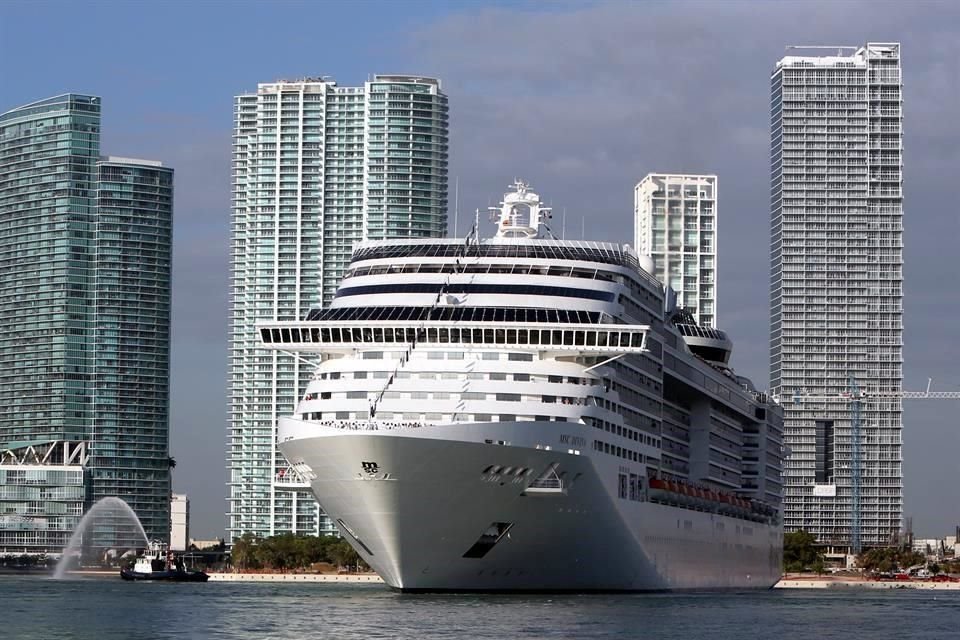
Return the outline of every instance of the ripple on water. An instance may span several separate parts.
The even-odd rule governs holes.
[[[775,591],[716,594],[582,595],[400,595],[378,585],[280,584],[240,584],[234,583],[174,584],[128,583],[113,578],[55,581],[39,577],[0,577],[0,601],[3,605],[3,625],[0,637],[23,640],[73,637],[77,640],[106,640],[134,638],[259,638],[376,639],[403,640],[495,638],[573,639],[654,638],[668,640],[745,640],[755,638],[776,638],[784,640],[857,639],[937,640],[956,636],[955,622],[960,611],[960,592],[884,591]]]

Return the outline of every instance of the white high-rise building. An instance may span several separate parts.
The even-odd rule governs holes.
[[[170,506],[170,520],[171,524],[170,537],[170,550],[175,551],[187,551],[190,539],[189,532],[189,500],[187,494],[172,494]]]
[[[899,43],[869,43],[860,48],[832,47],[794,48],[775,67],[771,79],[771,388],[789,399],[807,394],[809,400],[786,402],[785,440],[790,452],[785,469],[785,530],[808,530],[823,544],[846,546],[858,524],[862,546],[888,545],[900,529],[902,507],[902,400],[865,401],[861,414],[859,518],[854,516],[852,410],[845,396],[854,380],[861,390],[899,392],[902,387],[902,148],[902,86]]]
[[[656,277],[663,283],[672,287],[677,294],[677,304],[691,312],[699,325],[716,327],[717,299],[716,275],[717,271],[717,175],[681,175],[650,173],[635,186],[635,245],[641,255],[648,255],[653,258]]]
[[[447,224],[448,105],[438,80],[415,76],[379,75],[359,87],[341,87],[327,77],[259,84],[256,93],[238,96],[234,106],[230,364],[228,540],[249,532],[261,537],[286,532],[317,534],[336,530],[321,513],[305,482],[289,467],[276,447],[276,419],[293,411],[313,371],[312,363],[259,347],[254,323],[263,320],[303,320],[311,308],[330,303],[355,245],[363,239],[444,236]]]

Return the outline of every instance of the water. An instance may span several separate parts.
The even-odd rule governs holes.
[[[116,497],[106,497],[97,501],[82,518],[73,532],[58,562],[53,578],[62,579],[67,569],[80,554],[84,543],[84,538],[94,525],[105,525],[110,532],[109,546],[121,547],[121,552],[127,548],[139,546],[144,549],[148,544],[148,538],[138,516],[126,502]],[[119,525],[122,521],[126,526],[135,525],[133,539],[119,539],[124,531]]]
[[[772,591],[729,594],[544,596],[532,595],[409,595],[393,593],[382,585],[276,584],[208,583],[204,584],[126,583],[118,577],[55,581],[48,578],[0,576],[1,638],[15,640],[70,638],[75,640],[248,638],[279,639],[488,639],[582,639],[749,640],[757,638],[784,640],[858,639],[939,640],[957,636],[957,621],[960,617],[960,592],[886,591]]]

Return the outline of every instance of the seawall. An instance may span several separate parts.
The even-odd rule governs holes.
[[[365,583],[382,584],[383,580],[377,574],[322,574],[270,573],[209,573],[210,581],[227,582],[285,582],[308,583]]]
[[[773,587],[777,589],[903,589],[930,590],[960,590],[960,582],[907,581],[850,580],[838,579],[783,579]]]

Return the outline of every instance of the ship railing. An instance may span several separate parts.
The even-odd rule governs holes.
[[[409,345],[415,341],[419,348],[543,352],[586,356],[648,353],[647,338],[650,328],[646,325],[559,323],[513,323],[436,321],[371,323],[359,321],[289,321],[256,323],[262,345],[269,349],[291,352],[332,353],[350,353],[358,349],[406,352]]]
[[[527,495],[566,495],[566,490],[562,477],[557,472],[558,463],[552,463],[538,476],[531,482],[523,492]]]
[[[352,431],[371,431],[388,430],[411,429],[428,426],[424,423],[415,421],[391,421],[369,420],[333,420],[329,421],[310,421],[309,424],[338,429]]]

